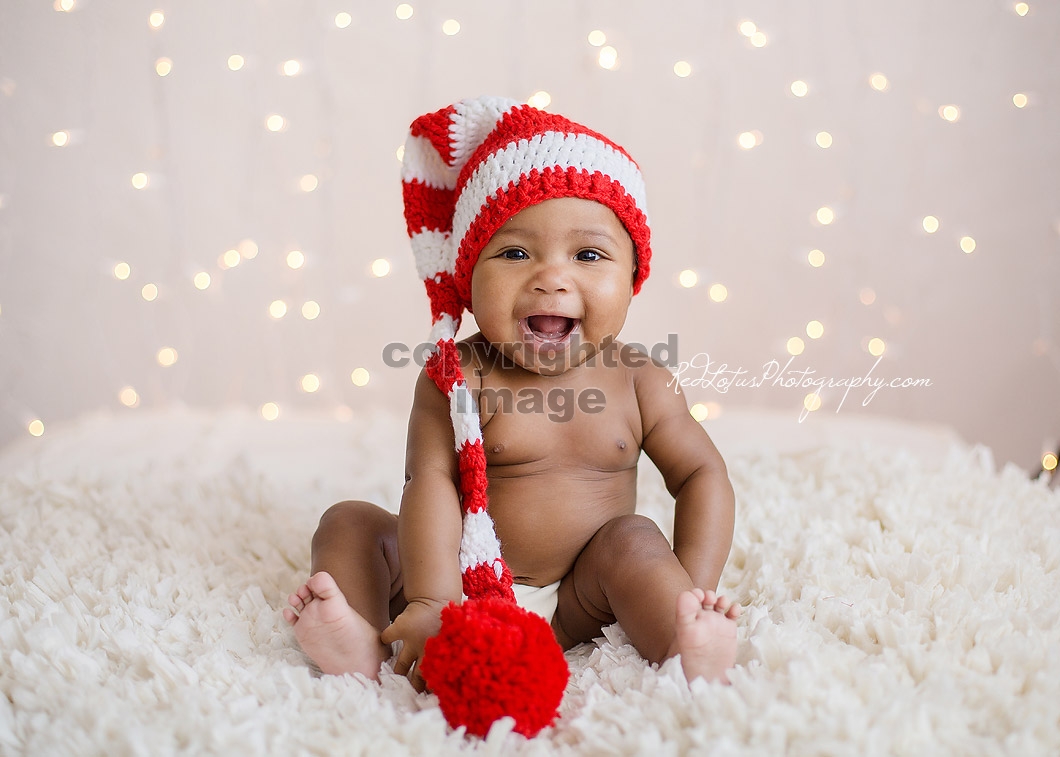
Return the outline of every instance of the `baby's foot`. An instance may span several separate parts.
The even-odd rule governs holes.
[[[305,584],[287,598],[291,607],[283,610],[284,618],[293,625],[296,637],[303,650],[324,674],[362,673],[370,678],[377,679],[381,664],[389,657],[390,649],[381,642],[379,632],[369,622],[350,607],[331,575],[325,572],[318,572],[309,578]]]
[[[676,635],[673,652],[680,655],[683,669],[688,682],[700,676],[709,681],[729,682],[725,672],[735,664],[737,647],[735,619],[740,616],[740,608],[724,597],[719,597],[713,592],[705,592],[698,588],[691,591],[682,592],[677,599],[676,614]]]

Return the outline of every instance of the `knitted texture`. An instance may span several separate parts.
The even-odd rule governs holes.
[[[479,420],[462,371],[455,339],[464,310],[471,311],[471,278],[478,256],[497,230],[523,209],[553,198],[574,197],[600,202],[613,210],[632,238],[636,258],[633,291],[638,292],[650,269],[650,236],[643,181],[638,166],[622,148],[596,132],[559,116],[504,98],[486,97],[462,101],[414,120],[404,149],[402,175],[405,216],[417,269],[430,298],[434,350],[426,364],[426,374],[449,399],[460,474],[460,493],[464,516],[460,552],[463,591],[468,600],[443,610],[441,632],[427,642],[420,668],[428,685],[438,696],[441,709],[452,727],[466,726],[470,734],[485,735],[493,721],[507,714],[516,720],[515,731],[531,737],[554,720],[569,675],[564,656],[546,620],[516,605],[511,572],[502,556],[493,522],[488,513],[486,463]]]

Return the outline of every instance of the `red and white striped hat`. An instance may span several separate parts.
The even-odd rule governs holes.
[[[644,182],[638,166],[623,149],[600,134],[567,119],[506,98],[484,97],[462,101],[414,120],[404,148],[402,174],[405,217],[418,272],[429,294],[433,326],[430,340],[439,347],[428,360],[425,371],[449,400],[460,466],[464,519],[460,558],[466,597],[499,596],[513,600],[511,575],[503,561],[492,521],[486,511],[486,464],[479,421],[461,369],[455,338],[464,309],[471,311],[471,276],[478,256],[495,232],[521,210],[549,199],[575,197],[597,201],[609,207],[623,223],[633,241],[636,258],[633,292],[638,292],[650,269],[650,231],[646,209]]]

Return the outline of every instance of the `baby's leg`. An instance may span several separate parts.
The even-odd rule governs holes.
[[[553,629],[565,647],[598,637],[602,626],[618,621],[640,653],[652,662],[659,662],[679,654],[686,677],[726,681],[725,672],[735,663],[737,607],[710,592],[697,590],[655,522],[641,515],[618,517],[604,525],[579,555],[572,570],[561,582]]]
[[[403,608],[401,576],[396,540],[397,517],[367,502],[342,502],[326,511],[313,538],[311,575],[307,582],[288,598],[291,609],[284,609],[284,617],[294,625],[295,634],[304,651],[323,672],[331,674],[360,673],[376,679],[381,663],[390,656],[390,648],[381,642],[379,634]]]

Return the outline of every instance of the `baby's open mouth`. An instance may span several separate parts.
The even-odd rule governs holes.
[[[562,341],[568,337],[578,324],[579,320],[563,316],[538,314],[527,316],[524,320],[527,329],[536,339],[547,342],[557,342]]]

